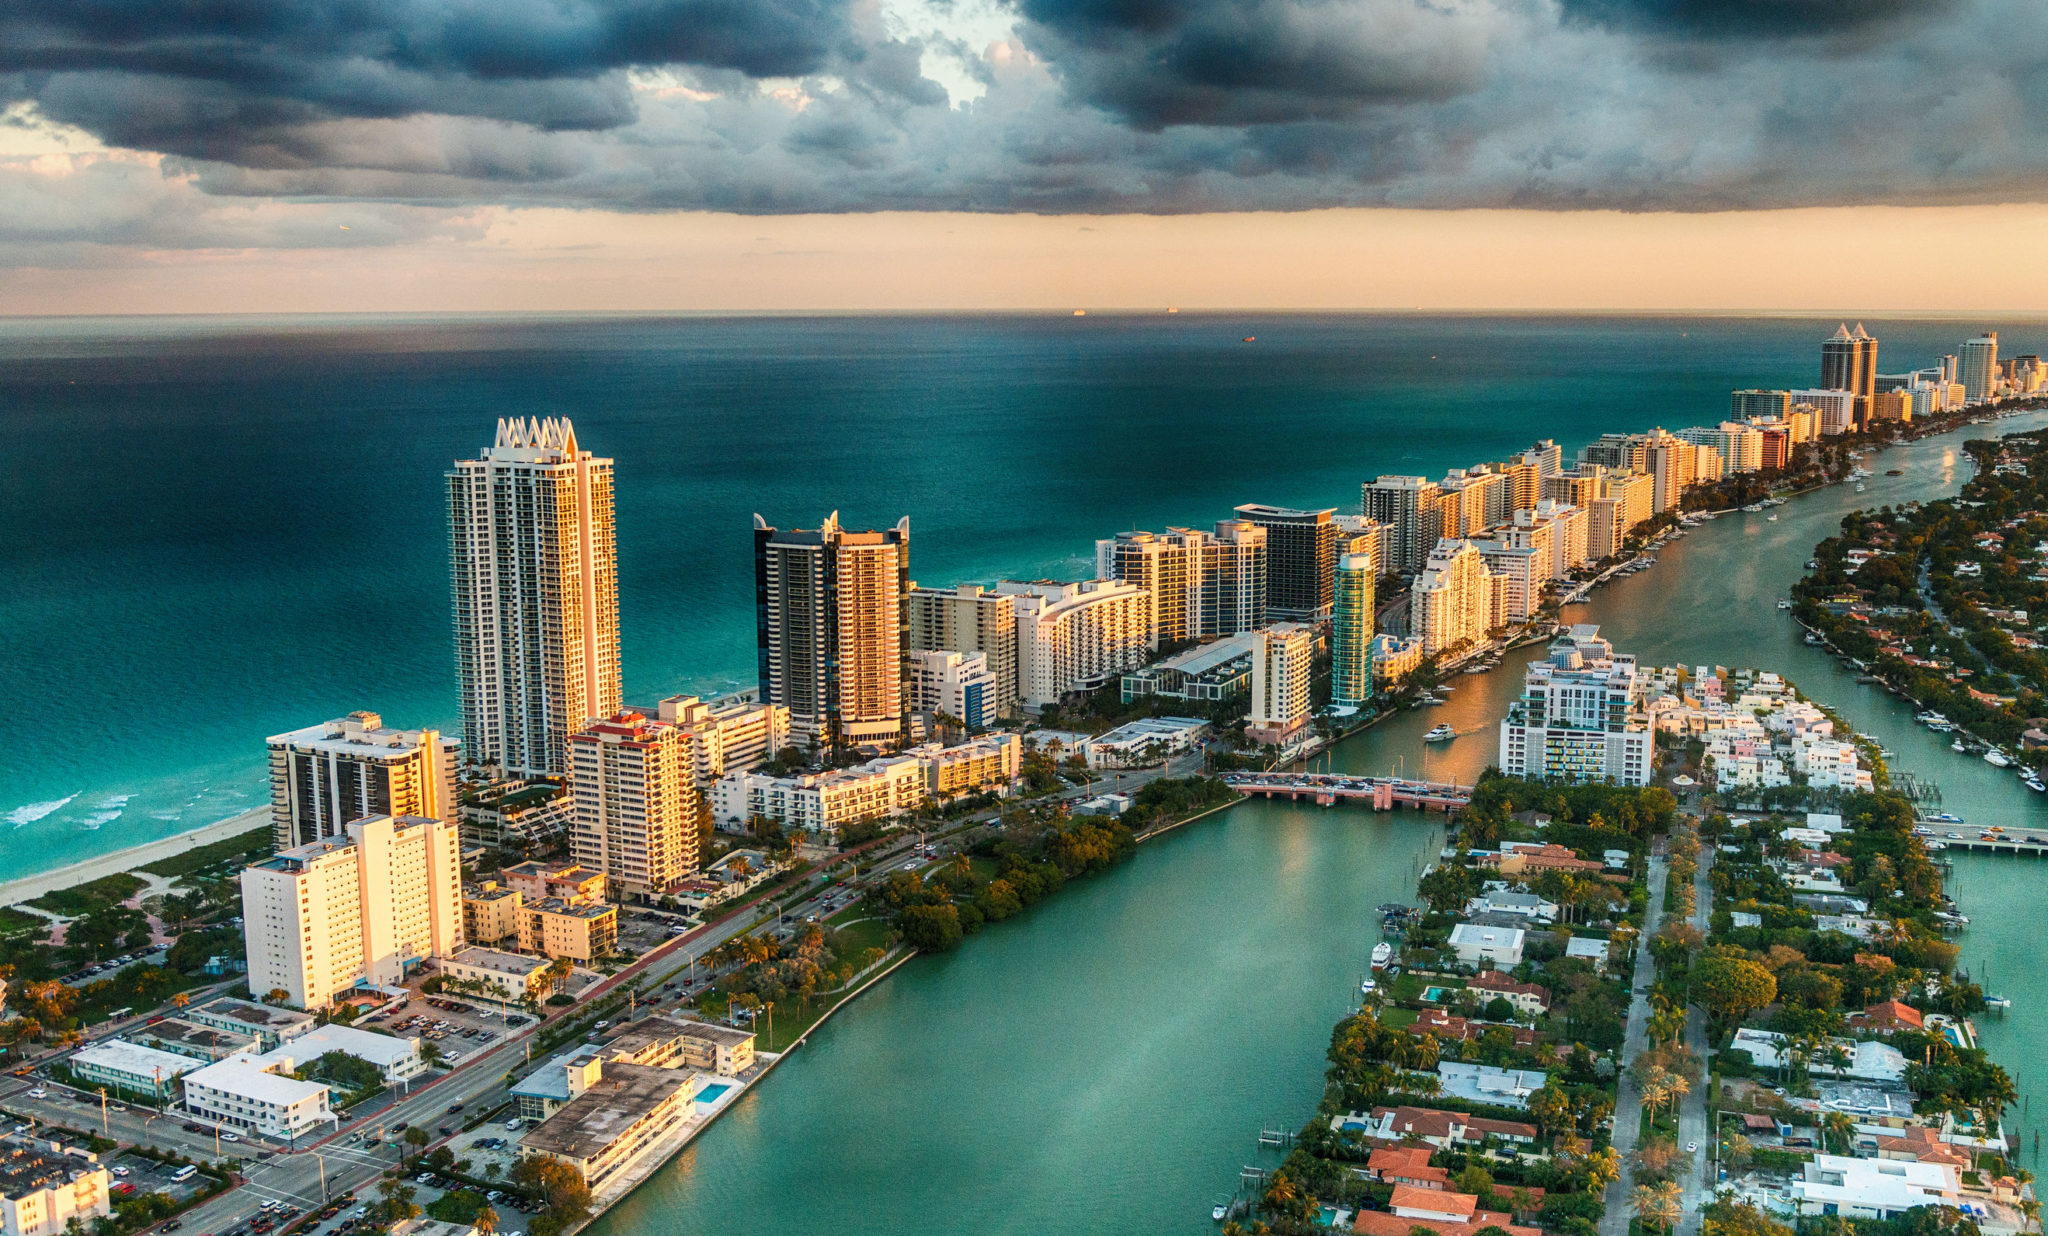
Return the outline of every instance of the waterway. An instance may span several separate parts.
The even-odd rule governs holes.
[[[1254,801],[1148,844],[1132,862],[971,940],[952,956],[917,960],[847,1010],[649,1184],[597,1223],[593,1236],[692,1230],[877,1233],[1211,1231],[1205,1212],[1246,1164],[1273,1162],[1255,1146],[1259,1128],[1298,1126],[1319,1096],[1328,1029],[1350,1005],[1381,901],[1406,900],[1443,834],[1421,816]],[[2048,829],[2048,801],[1913,723],[1912,709],[1802,642],[1799,629],[1778,609],[1812,548],[1855,508],[1948,496],[1968,477],[1965,439],[2048,424],[2038,415],[1935,437],[1874,456],[1866,494],[1835,486],[1763,513],[1726,515],[1662,550],[1657,568],[1609,585],[1566,617],[1593,623],[1646,662],[1771,667],[1895,751],[1894,765],[1941,784],[1945,806],[1975,823]],[[1956,886],[1974,925],[1963,939],[1966,959],[2018,1005],[2011,1019],[1979,1018],[1987,1046],[2014,1071],[2026,1101],[2015,1119],[2031,1130],[2031,1098],[2044,1087],[2048,982],[2034,961],[2048,924],[2038,860],[1958,854]],[[1324,758],[1335,769],[1472,781],[1496,755],[1498,722],[1538,648],[1528,648],[1491,674],[1460,676],[1450,704],[1406,713],[1341,744]],[[1454,743],[1427,748],[1421,734],[1441,721],[1460,731]]]

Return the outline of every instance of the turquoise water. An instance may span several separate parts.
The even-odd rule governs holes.
[[[367,706],[397,725],[452,725],[455,711],[441,504],[442,468],[489,442],[497,416],[572,414],[586,445],[618,460],[624,676],[630,700],[749,685],[752,663],[750,516],[811,525],[834,508],[856,526],[912,517],[914,575],[929,583],[1088,571],[1094,539],[1132,525],[1207,524],[1246,500],[1355,508],[1360,482],[1383,472],[1428,472],[1505,454],[1545,435],[1573,447],[1603,431],[1706,422],[1723,414],[1730,386],[1809,383],[1832,320],[1178,314],[1166,317],[19,319],[0,323],[0,699],[0,861],[20,874],[206,824],[262,801],[262,738]],[[2040,326],[2021,323],[1875,322],[1885,366],[1924,362],[1983,325],[2002,327],[2010,349],[2039,350]]]
[[[721,1083],[715,1083],[706,1086],[696,1095],[695,1101],[708,1104],[714,1103],[724,1095],[732,1088],[729,1084]]]

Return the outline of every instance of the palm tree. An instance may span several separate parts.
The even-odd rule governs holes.
[[[1680,1187],[1673,1181],[1663,1181],[1653,1185],[1640,1185],[1635,1188],[1631,1200],[1631,1207],[1638,1219],[1647,1224],[1654,1224],[1667,1231],[1682,1215]]]
[[[472,1218],[472,1224],[475,1230],[483,1236],[492,1236],[498,1229],[500,1218],[493,1208],[486,1206]]]

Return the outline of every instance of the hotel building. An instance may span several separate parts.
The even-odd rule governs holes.
[[[267,738],[274,850],[283,850],[342,834],[345,824],[373,815],[414,816],[439,819],[451,818],[454,811],[451,751],[435,729],[401,730],[386,728],[376,712],[358,711],[333,721]]]
[[[1369,700],[1373,692],[1371,644],[1375,625],[1375,592],[1377,569],[1374,557],[1363,554],[1347,554],[1339,560],[1336,572],[1331,642],[1332,654],[1332,704],[1355,707]]]
[[[593,723],[570,738],[575,819],[571,849],[576,862],[604,875],[615,899],[660,897],[698,871],[699,799],[695,778],[696,762],[689,733],[677,725],[650,720],[638,712],[622,712],[607,720]]]
[[[1243,633],[1264,625],[1268,603],[1269,541],[1267,529],[1245,520],[1218,521],[1212,534],[1185,528],[1170,528],[1164,536],[1135,530],[1097,543],[1097,576],[1145,588],[1151,601],[1150,647]]]
[[[948,590],[912,587],[909,595],[910,647],[912,651],[952,651],[983,654],[995,684],[994,710],[998,720],[1015,715],[1019,702],[1017,627],[1014,598],[971,584]]]
[[[1316,639],[1315,627],[1306,624],[1280,623],[1254,634],[1250,720],[1246,733],[1257,742],[1282,744],[1308,724],[1312,706],[1311,685]]]
[[[249,989],[258,995],[281,989],[288,1003],[303,1009],[322,1008],[352,987],[396,985],[423,959],[446,956],[462,945],[462,918],[457,828],[453,823],[414,817],[374,816],[346,825],[346,837],[329,838],[284,851],[243,871],[242,893]]]
[[[1265,529],[1267,554],[1266,614],[1269,618],[1315,622],[1328,620],[1333,605],[1336,528],[1333,509],[1306,510],[1245,503],[1234,510],[1237,520]]]
[[[997,723],[995,676],[989,671],[985,652],[913,651],[909,660],[910,710],[932,720],[947,715],[971,730],[987,729]]]
[[[1480,551],[1470,541],[1445,539],[1436,546],[1412,589],[1410,604],[1410,637],[1420,640],[1423,656],[1435,656],[1487,638],[1489,632],[1505,623],[1505,596],[1499,580],[1488,568]]]
[[[1363,514],[1387,528],[1384,540],[1383,571],[1411,575],[1421,570],[1431,549],[1443,535],[1438,485],[1420,476],[1383,475],[1362,487]]]
[[[1018,638],[1020,701],[1033,708],[1055,703],[1072,691],[1097,688],[1110,678],[1143,665],[1150,647],[1150,599],[1146,589],[1102,579],[1076,583],[1049,581],[1003,581],[996,590],[1015,599]]]
[[[460,461],[447,473],[456,646],[466,759],[523,775],[562,776],[567,770],[567,738],[589,718],[611,716],[621,707],[612,461],[579,449],[570,420],[499,420],[496,442],[476,459]]]
[[[908,517],[886,531],[851,532],[841,528],[836,511],[816,530],[776,529],[755,515],[757,631],[761,701],[788,708],[792,734],[827,746],[896,746],[904,733],[905,657],[909,649]]]

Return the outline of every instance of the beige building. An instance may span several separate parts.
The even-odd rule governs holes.
[[[1487,638],[1489,632],[1505,623],[1503,588],[1472,541],[1446,539],[1438,544],[1412,590],[1410,605],[1410,636],[1420,640],[1424,656],[1441,654]]]
[[[1311,683],[1316,643],[1316,629],[1308,624],[1281,623],[1255,633],[1252,654],[1252,683],[1250,717],[1247,735],[1260,743],[1283,743],[1308,724],[1312,706]]]
[[[466,936],[470,943],[536,953],[551,958],[564,957],[587,963],[613,952],[617,943],[618,910],[604,901],[572,893],[568,897],[529,894],[525,888],[485,882],[463,889]],[[601,889],[602,876],[591,876]]]
[[[358,711],[327,723],[267,738],[272,809],[273,849],[282,850],[342,834],[346,824],[372,815],[415,816],[445,820],[453,816],[452,752],[437,731],[387,729],[377,712]]]
[[[83,1225],[111,1214],[109,1171],[92,1153],[55,1142],[14,1142],[0,1145],[0,1231],[6,1236],[57,1236],[67,1231],[74,1220]]]
[[[985,654],[987,667],[995,681],[997,718],[1015,716],[1019,702],[1017,627],[1014,597],[971,585],[963,585],[951,590],[912,587],[908,599],[911,651],[950,651]]]
[[[908,517],[887,531],[849,532],[840,526],[836,511],[817,530],[775,529],[755,515],[756,583],[762,701],[788,708],[792,735],[829,746],[896,745],[903,737],[905,714],[904,656],[908,651]]]
[[[587,1186],[600,1190],[673,1128],[695,1114],[694,1096],[706,1084],[702,1076],[691,1072],[594,1058],[581,1068],[583,1089],[519,1141],[522,1156],[545,1156],[577,1168]]]
[[[468,943],[484,946],[518,945],[522,930],[521,915],[523,896],[519,890],[488,881],[474,886],[465,886],[462,893],[464,937]]]
[[[918,760],[923,769],[926,792],[940,801],[994,787],[1004,787],[1021,775],[1021,739],[1014,733],[991,734],[950,747],[934,743],[909,749],[905,754]]]
[[[790,713],[785,706],[761,703],[745,695],[707,704],[695,696],[678,696],[660,701],[657,710],[658,719],[689,732],[698,787],[705,786],[730,772],[747,771],[769,760],[790,744]]]
[[[1362,492],[1364,515],[1386,527],[1382,561],[1388,573],[1412,574],[1421,569],[1431,549],[1444,533],[1439,486],[1423,477],[1386,475],[1364,485]]]
[[[528,902],[555,898],[578,904],[599,904],[605,901],[605,877],[601,871],[571,863],[530,861],[505,868],[501,873],[508,886],[519,891]]]
[[[444,978],[460,983],[480,985],[478,991],[468,993],[478,998],[509,1005],[535,1005],[554,989],[548,973],[550,960],[478,946],[470,946],[439,960],[437,964]]]
[[[1135,530],[1097,543],[1097,576],[1146,589],[1149,608],[1149,642],[1151,647],[1244,633],[1265,624],[1268,588],[1268,529],[1249,520],[1220,520],[1209,533],[1187,528],[1170,528],[1163,536]]]
[[[1054,703],[1072,691],[1095,688],[1116,675],[1143,665],[1150,647],[1150,596],[1143,588],[1102,579],[1079,583],[1004,581],[996,589],[1015,598],[1018,629],[1020,698],[1024,704],[1035,708]]]
[[[712,789],[712,810],[718,827],[741,832],[755,817],[770,820],[786,828],[830,836],[848,824],[896,815],[919,806],[928,795],[924,764],[915,756],[905,754],[879,758],[855,767],[778,778],[759,773],[735,774],[722,779]]]
[[[696,764],[689,733],[677,725],[650,720],[637,712],[624,712],[589,725],[571,737],[572,768],[571,786],[577,810],[571,849],[577,862],[604,875],[615,899],[660,897],[694,875],[698,869],[699,795],[695,779]]]
[[[375,816],[346,825],[347,835],[293,848],[246,869],[241,877],[249,989],[259,995],[282,989],[288,1003],[304,1009],[321,1008],[355,985],[396,985],[423,959],[445,956],[463,944],[457,827],[452,823],[414,817]]]
[[[612,462],[580,449],[569,419],[526,420],[500,419],[494,445],[474,459],[459,461],[447,474],[456,639],[466,759],[523,775],[563,776],[568,770],[568,737],[590,718],[611,716],[622,708]]]

